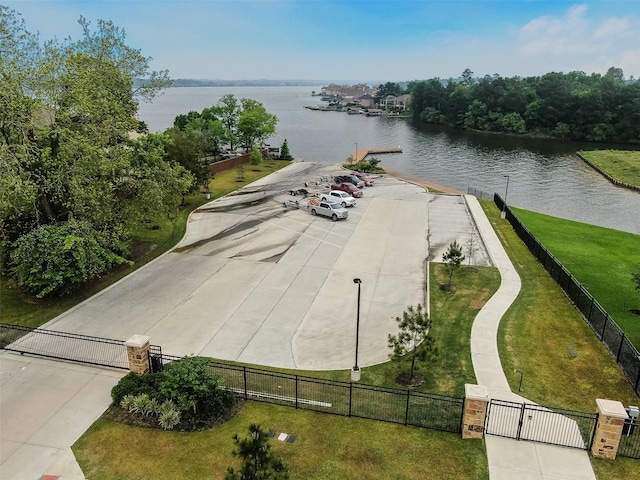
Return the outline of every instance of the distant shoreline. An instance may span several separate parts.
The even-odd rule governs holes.
[[[170,87],[237,87],[242,86],[255,87],[284,86],[303,86],[316,87],[328,84],[327,82],[318,81],[296,80],[267,80],[263,79],[255,80],[209,80],[187,79],[175,79]],[[145,83],[145,79],[134,79],[134,86],[139,86]]]

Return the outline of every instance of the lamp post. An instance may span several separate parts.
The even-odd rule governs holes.
[[[355,364],[352,369],[351,376],[351,381],[359,381],[361,373],[358,364],[359,333],[360,313],[360,304],[361,284],[361,280],[358,278],[354,278],[353,282],[358,285],[357,310],[356,333],[355,356]]]
[[[353,159],[353,164],[357,163],[357,159],[358,143],[354,143],[355,147],[355,151]],[[355,283],[355,280],[354,281]]]
[[[501,214],[501,218],[503,219],[507,216],[506,215],[507,197],[508,193],[509,180],[510,176],[508,175],[503,175],[507,180],[506,185],[505,196],[503,205],[503,209]]]

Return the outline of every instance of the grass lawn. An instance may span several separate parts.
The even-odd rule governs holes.
[[[616,180],[623,183],[640,187],[640,151],[602,150],[595,151],[584,151],[578,152],[586,159]]]
[[[462,440],[459,435],[412,427],[305,411],[279,406],[247,402],[236,416],[227,423],[206,431],[192,433],[168,432],[135,428],[100,419],[71,447],[86,477],[104,480],[174,480],[223,479],[228,466],[239,467],[240,461],[232,456],[234,432],[244,438],[250,423],[259,423],[264,429],[296,435],[296,441],[291,444],[271,439],[272,450],[288,465],[291,479],[367,479],[371,480],[443,478],[450,479],[489,479],[484,441]]]
[[[73,295],[63,298],[39,299],[23,293],[17,286],[14,280],[4,275],[0,276],[0,295],[1,301],[0,322],[30,327],[38,327],[132,272],[175,246],[185,233],[187,218],[192,211],[209,201],[203,193],[186,196],[184,205],[177,208],[173,218],[142,225],[133,233],[133,252],[136,263],[131,267],[118,268],[95,281]],[[233,169],[217,174],[210,184],[211,199],[218,198],[290,164],[290,161],[268,160],[258,167],[246,165],[243,170],[244,181],[237,182],[237,170]]]
[[[631,278],[632,271],[640,271],[640,235],[600,227],[549,216],[517,208],[512,208],[516,215],[540,241],[598,301],[626,334],[636,347],[640,349],[640,316],[632,313],[632,309],[640,310],[640,291],[636,290]]]
[[[522,284],[521,293],[501,321],[498,336],[500,358],[505,372],[513,372],[516,368],[524,373],[523,395],[532,401],[547,406],[556,406],[590,412],[595,410],[595,398],[617,399],[626,405],[637,405],[638,398],[612,357],[556,283],[530,253],[506,220],[500,219],[500,212],[492,202],[482,201],[482,205],[521,278]],[[512,390],[518,391],[519,375],[506,373]],[[572,358],[570,345],[577,356]]]

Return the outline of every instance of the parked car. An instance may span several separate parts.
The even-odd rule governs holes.
[[[334,202],[322,201],[311,201],[309,205],[310,210],[312,215],[320,215],[328,217],[335,221],[339,219],[346,219],[348,216],[348,212],[341,204]]]
[[[359,198],[363,196],[363,192],[352,183],[348,182],[343,182],[341,183],[332,184],[330,187],[331,190],[339,190],[344,191],[350,195],[355,198]]]
[[[354,184],[357,188],[363,188],[366,184],[360,179],[356,176],[351,174],[344,174],[346,175],[341,175],[334,177],[335,184],[336,183],[350,183]]]
[[[365,186],[373,186],[374,184],[374,179],[370,177],[366,173],[354,172],[353,175],[354,175],[362,181],[363,181]]]
[[[356,205],[356,199],[350,195],[346,192],[341,190],[330,190],[330,191],[320,195],[320,199],[326,201],[340,203],[344,207],[352,207]]]

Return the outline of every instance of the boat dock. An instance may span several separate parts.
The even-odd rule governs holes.
[[[402,148],[399,146],[397,147],[372,148],[370,149],[357,149],[355,152],[355,158],[353,154],[351,157],[351,164],[357,163],[363,160],[367,155],[374,154],[397,153],[402,153]]]

